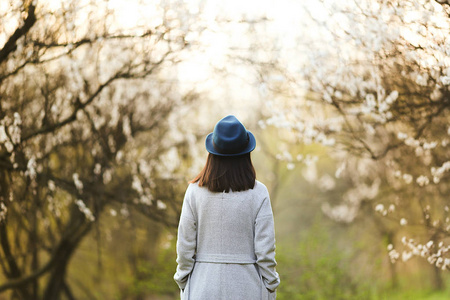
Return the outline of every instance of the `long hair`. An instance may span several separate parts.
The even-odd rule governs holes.
[[[206,163],[202,171],[190,182],[193,183],[198,182],[199,186],[206,186],[210,191],[215,192],[243,191],[255,188],[256,173],[251,160],[250,153],[237,156],[220,156],[209,153]]]

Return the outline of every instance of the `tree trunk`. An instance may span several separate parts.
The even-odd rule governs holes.
[[[31,219],[32,225],[31,230],[29,238],[30,246],[32,253],[31,269],[32,273],[36,272],[39,268],[38,244],[38,233],[37,231],[38,225],[37,208],[32,214],[32,221]],[[32,298],[29,299],[35,300],[39,300],[39,291],[38,278],[35,278],[31,284]],[[38,196],[35,198],[36,209],[40,200],[39,202]]]
[[[390,267],[389,267],[391,282],[390,288],[394,290],[396,290],[397,289],[399,285],[397,269],[396,268],[396,264],[394,263],[389,263]]]
[[[76,300],[70,288],[64,280],[64,292],[68,300]]]
[[[433,289],[436,290],[444,290],[445,286],[444,282],[442,278],[442,274],[441,269],[436,267],[433,264],[432,268],[433,266]]]
[[[57,261],[56,266],[51,273],[45,292],[43,299],[50,300],[56,300],[60,299],[60,294],[64,287],[64,283],[67,266],[74,248],[68,247],[63,250],[64,251],[61,256]]]
[[[8,279],[13,279],[20,278],[22,274],[15,256],[11,247],[10,241],[8,236],[7,223],[7,218],[0,221],[0,250],[3,252],[4,262],[8,269],[6,274],[5,274]],[[0,201],[5,203],[9,196],[10,186],[10,174],[6,171],[0,169]],[[15,289],[13,295],[16,295],[18,299],[30,299],[29,286],[25,286],[20,289]]]
[[[72,228],[66,231],[67,235],[65,239],[60,244],[58,248],[55,252],[56,260],[55,266],[52,270],[48,281],[45,290],[43,299],[48,300],[57,300],[61,299],[61,293],[65,291],[67,296],[68,288],[65,279],[67,269],[71,258],[83,237],[89,232],[92,227],[90,223],[83,223],[82,219],[81,222],[73,222],[71,227]]]
[[[432,285],[434,290],[439,291],[444,290],[445,288],[445,284],[442,277],[442,270],[434,265],[432,265],[433,270],[433,274],[432,279],[433,280]],[[440,242],[439,241],[437,238],[437,234],[435,233],[434,232],[430,240],[431,240],[435,243],[433,244],[436,245]],[[431,226],[429,219],[425,219],[427,220],[427,225],[430,226]]]
[[[391,281],[391,283],[390,287],[393,289],[397,289],[399,285],[398,276],[396,265],[397,264],[389,262],[389,269]],[[390,231],[386,233],[387,241],[388,246],[389,244],[394,245],[394,233]]]

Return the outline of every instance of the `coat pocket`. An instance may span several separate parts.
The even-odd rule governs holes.
[[[276,298],[276,290],[273,292],[268,291],[269,293],[268,299],[271,300],[275,300]]]
[[[276,298],[276,291],[271,292],[263,284],[262,287],[263,291],[262,292],[262,299],[265,300],[275,300]]]
[[[276,290],[272,292],[268,290],[264,284],[264,281],[257,265],[255,265],[257,269],[259,275],[261,288],[261,299],[264,300],[276,300]]]
[[[180,299],[183,300],[189,300],[189,294],[190,284],[190,280],[191,274],[189,274],[188,277],[185,287],[183,290],[180,290]]]

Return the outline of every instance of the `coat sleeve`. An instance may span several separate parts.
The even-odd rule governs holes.
[[[275,269],[276,265],[275,254],[275,235],[273,214],[268,193],[257,215],[255,223],[255,239],[254,241],[256,258],[256,262],[259,268],[265,287],[272,292],[277,288],[280,282],[279,276]]]
[[[195,260],[197,230],[195,218],[190,205],[190,189],[188,188],[184,197],[180,219],[178,228],[177,245],[177,268],[174,279],[182,291],[185,288],[187,280],[193,268]]]

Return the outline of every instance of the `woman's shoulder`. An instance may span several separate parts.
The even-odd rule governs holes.
[[[198,185],[198,182],[190,182],[187,187],[186,192],[187,193],[189,193],[197,189],[198,189],[202,188]]]
[[[257,180],[255,180],[255,185],[253,189],[254,190],[257,192],[269,193],[268,192],[268,190],[266,186],[261,182]]]
[[[221,193],[213,192],[209,191],[207,187],[199,186],[198,182],[193,182],[195,183],[189,183],[186,192],[187,195],[191,194],[206,193],[216,194],[220,194]],[[242,192],[248,192],[260,194],[268,194],[268,190],[266,186],[261,182],[257,180],[255,180],[255,184],[253,188]],[[231,192],[234,193],[243,193],[241,192]]]
[[[207,193],[208,191],[208,189],[206,187],[200,186],[198,182],[193,182],[195,183],[190,182],[187,188],[186,193],[187,195],[194,194],[203,193]]]

